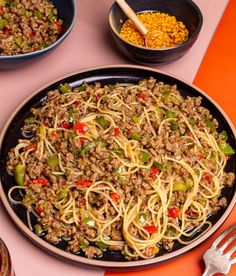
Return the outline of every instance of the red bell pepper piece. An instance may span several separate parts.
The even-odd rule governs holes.
[[[139,95],[140,98],[144,100],[146,96],[144,92],[141,92]]]
[[[62,30],[62,24],[60,22],[56,22],[57,29],[60,34]]]
[[[213,176],[207,173],[206,173],[202,175],[202,179],[208,182],[209,184],[212,180]]]
[[[74,127],[73,125],[75,131],[81,134],[84,134],[87,130],[88,132],[88,128],[89,129],[87,125],[83,123],[74,123]]]
[[[62,127],[66,129],[70,129],[71,128],[71,124],[67,122],[63,122],[62,125]]]
[[[36,33],[33,32],[29,33],[29,37],[32,38],[36,37],[35,36],[35,34]]]
[[[33,143],[31,144],[30,145],[25,147],[24,150],[25,152],[29,150],[31,150],[35,151],[37,147],[37,145]]]
[[[77,181],[77,185],[86,187],[90,187],[92,184],[92,182],[84,179],[81,179]]]
[[[157,167],[153,167],[149,175],[151,177],[153,177],[159,173],[159,169]]]
[[[114,127],[114,136],[118,136],[120,133],[120,129],[116,127],[115,129]]]
[[[34,180],[33,179],[32,184],[38,184],[43,187],[47,185],[49,183],[47,179],[41,178],[39,178]]]
[[[84,206],[86,205],[86,200],[87,199],[83,198],[80,200],[80,204]]]
[[[153,234],[151,233],[156,233],[158,228],[156,226],[150,225],[152,226],[145,226],[143,227],[148,233]]]
[[[40,215],[43,211],[43,210],[40,206],[36,206],[34,209],[36,213]]]
[[[175,207],[173,207],[169,209],[168,212],[169,216],[173,218],[177,218],[179,213],[179,209]]]
[[[79,105],[81,102],[79,100],[75,100],[73,103],[76,105]]]
[[[115,192],[111,192],[110,195],[113,200],[118,203],[119,203],[121,199],[119,194]]]

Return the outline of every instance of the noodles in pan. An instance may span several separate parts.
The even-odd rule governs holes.
[[[24,136],[8,154],[7,170],[14,175],[17,185],[10,189],[8,195],[12,204],[22,204],[27,208],[29,228],[51,243],[57,243],[63,239],[68,241],[67,250],[77,254],[83,251],[88,258],[102,255],[105,250],[121,251],[128,260],[156,257],[161,247],[164,251],[172,250],[175,241],[185,244],[191,242],[199,229],[208,229],[212,226],[208,219],[210,215],[227,206],[226,199],[221,195],[222,187],[233,185],[234,173],[225,171],[227,159],[236,152],[227,142],[227,132],[217,132],[218,123],[206,108],[202,107],[200,97],[182,97],[175,85],[171,86],[151,78],[135,84],[119,84],[101,86],[98,82],[93,85],[84,84],[76,88],[72,88],[67,84],[61,84],[57,90],[48,92],[47,98],[41,107],[32,109],[32,115],[26,119],[22,132]],[[33,216],[37,218],[37,225],[30,222]]]

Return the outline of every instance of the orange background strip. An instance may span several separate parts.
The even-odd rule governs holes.
[[[228,5],[204,58],[194,81],[195,84],[209,94],[224,110],[228,115],[236,127],[236,89],[233,84],[236,83],[236,14],[236,0],[231,0]],[[178,258],[159,265],[153,268],[138,271],[122,272],[106,272],[104,276],[151,276],[155,275],[168,276],[176,275],[187,276],[197,276],[201,275],[204,269],[204,265],[202,261],[202,255],[206,249],[210,246],[214,239],[225,229],[232,224],[236,222],[236,207],[234,209],[229,217],[222,227],[208,240],[197,248],[186,254]],[[231,269],[229,275],[230,276],[236,275],[236,264]]]

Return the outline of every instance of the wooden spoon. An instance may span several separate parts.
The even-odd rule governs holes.
[[[116,0],[116,2],[127,16],[135,25],[140,32],[144,37],[145,39],[145,43],[146,47],[153,48],[154,46],[153,42],[157,36],[158,37],[160,35],[160,31],[156,30],[149,31],[140,20],[137,16],[136,14],[127,3],[123,0]]]

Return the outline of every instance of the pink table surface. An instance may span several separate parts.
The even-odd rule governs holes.
[[[109,9],[113,2],[110,0],[96,1],[98,0],[77,0],[77,21],[70,35],[52,54],[41,60],[24,68],[8,71],[0,71],[0,108],[1,112],[0,121],[0,130],[8,118],[18,105],[35,90],[49,81],[67,73],[81,69],[86,67],[115,64],[133,64],[118,52],[113,43],[109,34],[107,17]],[[13,263],[17,276],[68,275],[87,275],[91,276],[99,275],[103,275],[103,270],[89,267],[84,267],[72,265],[57,259],[46,253],[37,247],[24,237],[12,222],[0,201],[0,236],[4,239],[8,246],[12,257]],[[228,0],[216,0],[212,1],[200,0],[195,0],[202,11],[204,19],[203,27],[198,40],[194,46],[187,55],[172,64],[152,67],[170,73],[188,81],[191,83],[195,76],[205,52],[228,2]]]

